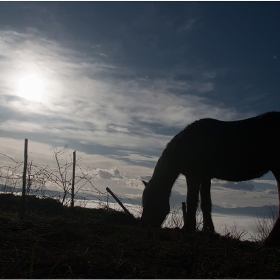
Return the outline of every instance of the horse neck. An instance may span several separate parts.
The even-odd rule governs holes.
[[[175,165],[170,162],[166,157],[166,156],[162,155],[159,159],[155,168],[154,171],[153,175],[150,181],[151,185],[158,187],[161,191],[165,191],[170,195],[172,187],[178,177],[180,173],[175,166]]]

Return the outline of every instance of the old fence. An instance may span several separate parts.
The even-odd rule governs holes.
[[[28,139],[25,139],[24,144],[24,162],[18,162],[7,155],[1,153],[0,155],[13,163],[0,167],[0,178],[1,182],[0,187],[0,192],[8,192],[20,194],[22,195],[22,207],[24,212],[26,196],[33,194],[42,197],[50,197],[58,199],[65,205],[69,205],[70,207],[74,207],[75,201],[79,200],[80,206],[85,206],[90,200],[98,201],[100,207],[105,207],[116,200],[126,213],[130,213],[120,200],[128,198],[120,196],[116,197],[108,187],[105,193],[94,187],[93,180],[96,175],[88,171],[84,171],[82,167],[77,163],[76,151],[73,152],[73,155],[70,161],[62,157],[68,150],[67,145],[63,148],[56,148],[53,153],[56,165],[56,168],[44,167],[34,164],[33,161],[28,161]],[[50,190],[50,186],[55,187],[56,191],[54,189]],[[131,205],[135,204],[131,200]]]

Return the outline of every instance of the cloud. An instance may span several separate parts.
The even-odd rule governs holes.
[[[97,169],[97,173],[99,177],[99,178],[106,179],[122,179],[124,178],[120,175],[120,171],[116,168],[109,170],[107,170]]]
[[[141,181],[149,182],[151,178],[151,176],[142,176],[140,177]]]
[[[182,202],[186,202],[186,195],[181,194],[176,188],[173,188],[172,191],[170,198],[170,206],[173,207],[178,207],[178,208],[182,207]]]
[[[28,160],[33,162],[33,164],[40,166],[44,166],[48,165],[53,168],[56,164],[52,154],[54,148],[49,145],[34,141],[28,140]],[[14,160],[18,162],[24,162],[24,139],[18,140],[6,137],[1,137],[0,140],[1,144],[0,153],[4,154],[10,157]],[[9,166],[13,166],[14,164],[12,161],[2,156],[0,159],[1,166],[4,165]]]
[[[270,194],[276,194],[277,195],[278,194],[278,190],[274,189],[269,189],[265,191],[265,193]]]
[[[222,185],[220,182],[220,186],[222,186],[222,187],[231,189],[240,190],[251,191],[255,190],[255,186],[253,184],[245,182],[233,182],[225,181],[227,182],[222,182]]]
[[[182,33],[184,33],[192,31],[197,20],[194,18],[190,18],[192,19],[188,19],[182,26],[178,28],[177,32]]]
[[[212,180],[211,196],[213,204],[220,205],[218,206],[237,207],[257,206],[270,205],[278,205],[278,196],[273,193],[267,192],[264,188],[264,190],[257,188],[253,189],[254,185],[250,181],[246,182],[240,182],[242,186],[236,186],[233,182],[229,182],[231,186],[230,188],[223,185],[224,181]],[[242,183],[246,183],[245,185]]]
[[[21,132],[29,133],[33,132],[37,132],[44,129],[42,127],[40,124],[27,122],[25,121],[19,122],[15,120],[8,120],[1,123],[0,128],[1,129],[6,131]]]
[[[172,137],[192,121],[205,117],[210,117],[227,120],[233,119],[240,115],[236,110],[225,108],[216,104],[211,104],[203,94],[211,92],[215,86],[213,81],[216,73],[207,69],[179,67],[176,71],[186,70],[192,79],[179,79],[173,75],[139,76],[131,74],[134,70],[109,62],[106,57],[92,54],[88,56],[83,52],[67,48],[56,42],[45,38],[35,30],[25,33],[15,32],[11,30],[0,30],[0,48],[2,55],[0,59],[0,71],[4,73],[0,78],[0,93],[2,121],[0,127],[2,136],[14,134],[18,138],[30,137],[38,142],[46,143],[51,146],[71,143],[71,148],[87,152],[93,158],[85,156],[89,164],[97,171],[96,186],[104,187],[103,183],[119,188],[121,193],[129,189],[139,194],[143,188],[141,176],[148,177],[152,175],[153,169],[147,167],[155,164],[166,145]],[[35,103],[24,99],[16,94],[16,81],[27,72],[34,72],[40,74],[45,83],[46,97],[41,103]],[[98,53],[106,53],[101,44],[98,48]],[[101,154],[111,155],[101,159]]]
[[[138,163],[143,162],[150,162],[154,164],[155,165],[158,160],[159,157],[157,156],[152,156],[141,154],[133,153],[135,152],[131,151],[119,150],[118,152],[122,155],[114,155],[115,158],[126,159],[130,160],[129,161]]]
[[[97,168],[95,171],[97,175],[97,178],[102,179],[116,181],[114,182],[120,183],[132,189],[143,189],[143,184],[141,180],[139,179],[143,176],[138,176],[126,174],[126,172],[122,172],[118,169],[115,167],[114,167],[110,169],[103,169]]]
[[[267,184],[277,186],[277,184],[276,180],[266,180],[260,179],[251,180],[254,182],[254,183],[259,184]]]
[[[151,124],[158,124],[182,128],[190,122],[198,118],[209,116],[226,119],[232,119],[238,112],[209,105],[207,99],[196,97],[194,93],[204,91],[210,91],[214,87],[208,83],[209,75],[203,81],[200,77],[200,81],[176,81],[171,78],[155,79],[143,81],[142,79],[130,78],[125,68],[120,69],[116,66],[110,65],[99,58],[95,57],[84,59],[79,53],[61,46],[57,43],[43,38],[36,34],[27,34],[1,30],[0,35],[2,39],[0,46],[4,55],[0,62],[6,61],[5,70],[7,77],[2,77],[2,81],[5,86],[0,92],[10,96],[15,96],[14,82],[26,71],[38,71],[45,79],[47,90],[47,98],[42,105],[36,105],[32,112],[34,114],[44,114],[48,117],[55,114],[61,118],[74,122],[78,125],[86,119],[86,126],[99,131],[130,133],[141,133],[144,123],[148,129]],[[16,100],[17,104],[6,101],[6,105],[21,113],[20,107],[25,107],[24,100]],[[116,79],[115,73],[121,73],[125,76]],[[177,92],[183,92],[185,96],[173,95]]]
[[[115,126],[114,125],[110,125],[109,124],[108,129],[110,129],[117,132],[128,133],[130,132],[127,128]]]
[[[157,132],[157,126],[175,127],[183,129],[187,124],[197,119],[208,116],[225,119],[232,119],[237,115],[237,111],[210,105],[207,99],[189,94],[179,95],[175,92],[192,92],[211,91],[212,87],[207,80],[213,76],[206,75],[206,81],[178,81],[171,79],[152,79],[130,78],[127,69],[108,64],[99,57],[84,58],[82,53],[63,47],[53,41],[40,37],[41,33],[29,34],[0,30],[0,48],[4,54],[0,59],[2,71],[5,75],[1,80],[2,86],[0,93],[4,108],[10,111],[10,115],[15,115],[14,119],[2,124],[0,128],[4,131],[20,130],[26,125],[22,119],[30,116],[28,121],[33,128],[32,132],[42,133],[44,131],[62,138],[98,144],[110,147],[130,147],[136,149],[163,149],[171,137]],[[37,71],[45,79],[47,98],[41,103],[31,103],[15,95],[14,81],[27,71]],[[117,78],[114,73],[122,74]],[[40,119],[40,124],[35,120]]]
[[[25,10],[19,15],[22,26],[16,30],[9,27],[0,30],[0,126],[1,138],[1,151],[23,159],[23,141],[12,140],[28,138],[34,140],[30,145],[30,152],[35,146],[37,151],[30,155],[37,161],[53,165],[53,159],[47,155],[53,146],[67,143],[82,156],[82,163],[97,174],[94,180],[94,185],[101,189],[107,186],[114,188],[121,194],[131,193],[137,197],[141,196],[143,188],[142,179],[148,181],[152,175],[154,166],[164,148],[173,136],[194,120],[208,117],[229,120],[250,116],[250,113],[239,114],[239,109],[229,108],[213,99],[222,100],[222,80],[229,84],[232,78],[225,78],[231,69],[214,68],[212,63],[198,61],[192,43],[196,44],[195,30],[201,23],[201,19],[191,12],[190,5],[187,10],[177,6],[176,10],[168,11],[168,16],[159,11],[167,11],[168,7],[157,8],[153,3],[127,6],[127,17],[116,17],[116,9],[105,9],[98,4],[89,14],[88,6],[79,7],[85,21],[80,21],[79,15],[75,12],[70,19],[63,5],[43,5],[35,3],[21,6]],[[257,192],[254,188],[254,183],[238,183],[213,184],[212,197],[220,204],[224,203],[234,204],[263,203],[271,198],[278,199],[273,191]],[[17,81],[28,72],[37,73],[44,81],[45,98],[40,103],[29,101],[18,95]],[[185,200],[186,186],[185,178],[180,176],[174,187],[174,200],[180,203]],[[224,101],[234,107],[231,94],[225,91]],[[191,32],[194,39],[185,44],[187,37]],[[66,10],[76,9],[76,4],[71,5]],[[10,26],[16,26],[16,21],[11,21]],[[107,18],[111,18],[111,23],[109,29]],[[239,91],[231,85],[230,91]],[[77,20],[81,28],[77,28]]]

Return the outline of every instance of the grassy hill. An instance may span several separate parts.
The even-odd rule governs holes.
[[[2,194],[0,198],[0,278],[7,278],[279,278],[280,272],[280,251],[276,248],[265,248],[260,244],[216,235],[209,236],[201,232],[191,235],[180,229],[149,229],[141,227],[139,220],[132,220],[123,213],[108,209],[89,209],[77,207],[70,209],[51,199],[40,199],[33,197],[27,198],[26,214],[24,219],[21,214],[20,197]]]

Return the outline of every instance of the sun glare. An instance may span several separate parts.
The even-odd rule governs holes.
[[[18,81],[18,95],[23,98],[30,101],[35,102],[40,102],[43,100],[45,93],[45,84],[43,79],[38,75],[34,73],[29,73],[20,77]]]

